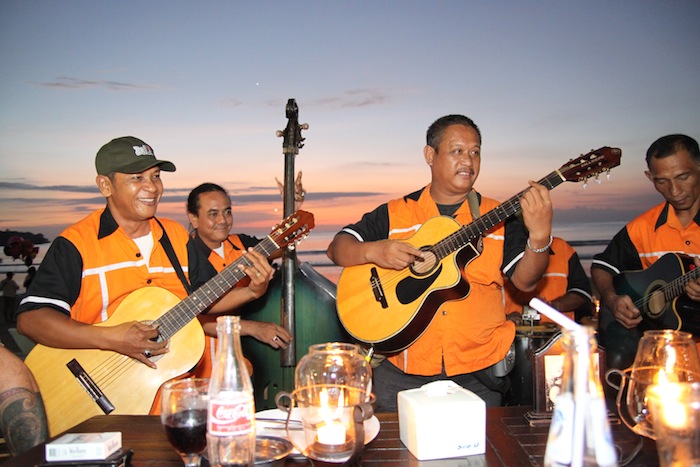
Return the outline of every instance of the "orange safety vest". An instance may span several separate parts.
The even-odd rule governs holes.
[[[81,254],[83,268],[80,295],[71,308],[71,318],[84,323],[93,324],[102,322],[111,316],[119,305],[131,292],[144,287],[159,287],[169,290],[183,300],[188,294],[159,241],[163,234],[163,230],[155,219],[150,219],[150,227],[154,241],[149,263],[145,263],[137,245],[126,234],[121,227],[105,236],[99,237],[100,221],[104,208],[93,213],[83,220],[63,231],[60,235],[71,242]],[[189,238],[187,231],[177,222],[167,219],[159,219],[166,230],[171,243],[185,274],[187,273],[188,258],[186,245]]]
[[[121,303],[131,292],[144,287],[160,287],[170,291],[182,299],[187,298],[187,291],[178,276],[160,241],[164,233],[161,227],[155,219],[150,219],[149,223],[154,242],[148,265],[144,260],[138,247],[130,237],[119,226],[112,232],[104,231],[107,226],[101,224],[105,208],[92,213],[86,218],[63,231],[60,235],[72,243],[81,254],[83,268],[80,293],[78,298],[71,308],[71,317],[78,321],[90,324],[103,322],[111,316]],[[166,232],[184,273],[187,274],[188,266],[187,244],[189,240],[189,234],[181,224],[168,219],[159,219]],[[159,389],[149,413],[154,414],[160,413],[161,393]],[[104,216],[113,223],[113,218]]]

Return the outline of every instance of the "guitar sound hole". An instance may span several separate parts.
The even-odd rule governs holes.
[[[414,261],[410,267],[410,270],[415,274],[419,276],[423,276],[431,273],[435,268],[438,263],[436,255],[432,251],[428,249],[423,249],[425,256],[422,261]]]
[[[663,292],[660,290],[656,290],[649,295],[647,306],[648,306],[648,311],[651,318],[658,318],[663,312],[666,306],[666,301]]]

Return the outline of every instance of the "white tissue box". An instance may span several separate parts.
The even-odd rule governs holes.
[[[485,402],[473,393],[450,381],[437,381],[415,389],[400,391],[398,395],[398,404],[400,439],[417,459],[422,460],[440,459],[481,454],[485,453],[485,435],[486,413]]]

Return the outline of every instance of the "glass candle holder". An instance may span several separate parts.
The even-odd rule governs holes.
[[[691,382],[700,381],[700,355],[690,333],[672,330],[645,331],[640,341],[633,365],[624,371],[614,369],[607,372],[606,377],[610,385],[618,389],[617,406],[620,417],[629,428],[640,435],[655,439],[654,427],[649,418],[649,409],[647,399],[647,390],[651,385],[667,382]],[[610,377],[611,373],[621,375],[621,383],[619,387],[612,383]]]
[[[700,465],[700,383],[677,383],[664,382],[650,386],[647,391],[647,396],[650,412],[650,419],[653,424],[660,465],[664,467],[671,466],[695,466]]]
[[[357,345],[346,343],[333,342],[313,345],[309,346],[309,351],[299,362],[295,370],[295,388],[322,385],[342,385],[360,389],[369,397],[372,391],[372,373],[371,366],[360,353]]]
[[[288,412],[288,423],[294,406],[298,410],[304,432],[305,446],[294,446],[304,455],[315,460],[338,463],[345,462],[360,452],[364,446],[364,429],[363,422],[373,414],[371,406],[375,399],[371,393],[371,366],[360,354],[357,345],[342,343],[326,343],[311,346],[308,354],[301,359],[295,370],[295,389],[291,394],[283,392],[279,393],[276,399],[279,408]],[[290,400],[288,404],[283,403],[285,398]]]

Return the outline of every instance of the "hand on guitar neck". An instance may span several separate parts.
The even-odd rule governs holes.
[[[437,199],[433,192],[434,185],[445,177],[435,157],[430,160],[431,170],[436,172],[430,185],[429,200],[424,190],[416,200],[410,195],[381,206],[366,214],[361,221],[335,236],[327,251],[329,258],[336,264],[344,267],[338,282],[337,307],[341,323],[353,338],[373,346],[377,352],[394,353],[409,346],[422,335],[443,303],[461,300],[468,296],[470,288],[461,273],[471,261],[481,254],[479,243],[482,236],[505,226],[506,220],[521,210],[530,237],[511,277],[516,288],[526,291],[534,289],[548,263],[551,230],[552,206],[548,191],[566,181],[584,181],[619,164],[621,153],[617,148],[603,147],[570,161],[537,182],[529,181],[529,187],[499,205],[490,200],[480,205],[483,211],[469,223],[464,207],[458,216],[464,216],[461,222],[447,215],[425,218],[430,214],[422,206],[429,203],[443,204],[443,198]],[[382,234],[390,236],[390,229],[396,229],[396,236],[412,234],[404,240],[377,238]],[[471,188],[465,186],[464,202]],[[504,244],[493,244],[497,248]]]
[[[692,301],[696,302],[700,302],[700,279],[696,278],[695,280],[688,281],[685,288],[686,294]],[[700,270],[700,258],[696,257],[693,257],[693,270]]]

